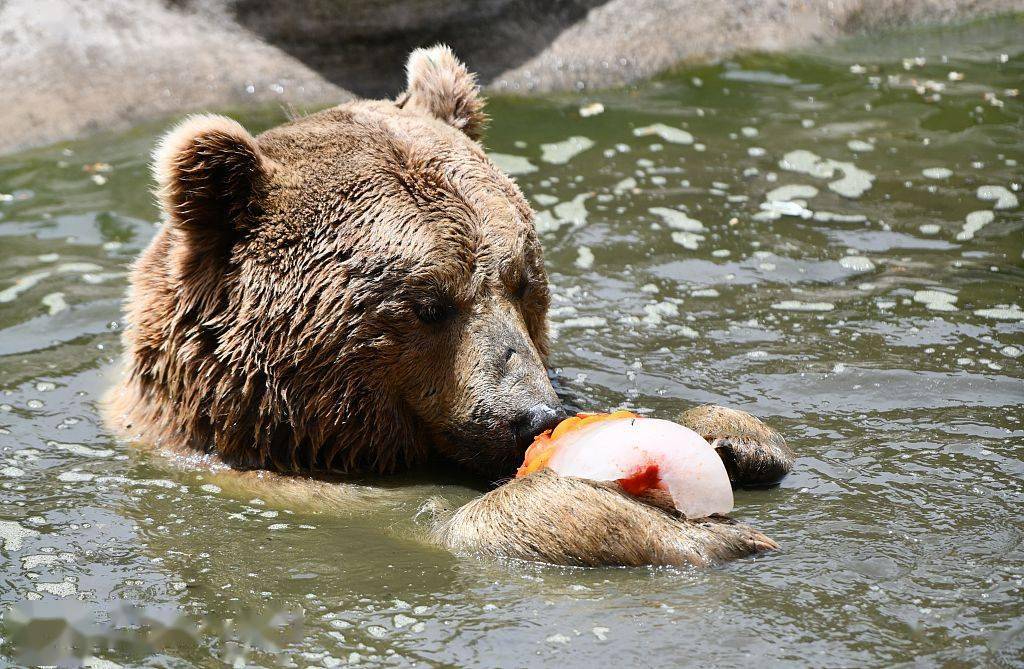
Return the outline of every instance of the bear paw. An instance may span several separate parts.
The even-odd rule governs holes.
[[[702,405],[686,411],[679,416],[677,420],[702,436],[717,450],[725,465],[734,486],[768,486],[776,484],[791,471],[795,457],[782,435],[748,413],[715,405]]]

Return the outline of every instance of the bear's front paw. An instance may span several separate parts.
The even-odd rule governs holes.
[[[589,566],[691,565],[702,566],[778,548],[776,542],[752,528],[722,516],[689,520],[625,494],[616,484],[559,476],[548,469],[542,469],[522,478],[515,479],[461,507],[450,517],[439,521],[433,530],[434,540],[457,553],[469,553],[563,565]]]
[[[748,413],[715,405],[702,405],[682,413],[677,420],[705,438],[718,452],[734,485],[769,486],[777,483],[791,471],[795,457],[782,435]]]

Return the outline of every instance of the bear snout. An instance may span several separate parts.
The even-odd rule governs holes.
[[[540,434],[557,426],[565,418],[565,413],[561,406],[553,407],[546,403],[540,403],[531,407],[518,416],[513,423],[513,429],[516,436],[517,446],[524,449]]]

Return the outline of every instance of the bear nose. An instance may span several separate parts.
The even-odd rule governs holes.
[[[560,423],[564,417],[564,411],[560,407],[556,409],[546,404],[537,404],[524,412],[514,423],[514,427],[518,443],[524,447],[529,445],[536,436],[547,430],[552,429]]]

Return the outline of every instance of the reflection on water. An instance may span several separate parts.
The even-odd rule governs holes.
[[[1024,652],[1022,494],[1024,303],[1024,216],[1019,202],[1024,154],[1024,112],[1017,88],[1024,77],[1020,20],[1002,19],[962,28],[915,32],[799,56],[760,56],[679,72],[634,89],[543,100],[495,100],[489,145],[534,202],[554,290],[552,363],[566,388],[592,408],[622,407],[669,416],[694,403],[713,401],[753,411],[782,429],[801,455],[794,473],[776,490],[738,492],[736,514],[781,542],[780,553],[708,570],[568,570],[458,558],[423,545],[412,519],[419,504],[433,493],[461,501],[477,493],[461,486],[408,483],[353,500],[350,512],[286,508],[260,497],[234,495],[212,472],[175,466],[112,441],[94,411],[117,354],[126,265],[155,230],[145,159],[158,127],[0,158],[0,605],[13,607],[0,628],[0,655],[72,639],[62,652],[123,663],[208,665],[212,656],[228,662],[332,667],[343,663],[537,665],[637,664],[650,658],[697,665],[766,661],[816,666],[1019,662]],[[254,130],[281,120],[271,112],[242,118]]]

